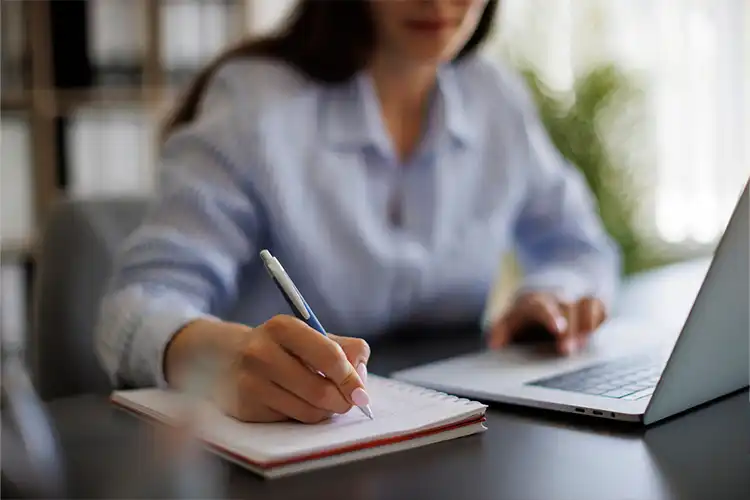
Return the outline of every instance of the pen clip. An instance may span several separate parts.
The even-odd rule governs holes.
[[[278,284],[281,288],[283,292],[305,320],[309,320],[311,316],[303,298],[278,260],[270,254],[267,250],[262,250],[261,256],[267,270],[271,276]]]

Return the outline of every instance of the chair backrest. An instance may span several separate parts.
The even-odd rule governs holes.
[[[101,299],[111,271],[113,258],[118,246],[138,225],[145,215],[148,203],[144,198],[131,199],[66,200],[56,206],[46,224],[38,250],[34,289],[33,323],[28,344],[29,361],[35,385],[42,399],[46,400],[86,393],[105,393],[111,391],[110,383],[95,354],[93,333]]]

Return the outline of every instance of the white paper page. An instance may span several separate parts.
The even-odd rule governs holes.
[[[244,423],[227,417],[214,409],[208,412],[204,421],[204,438],[212,443],[259,462],[278,460],[341,447],[360,442],[366,442],[434,427],[483,413],[485,405],[371,375],[367,387],[375,420],[371,421],[356,408],[344,415],[337,415],[327,421],[314,425],[309,425],[292,422],[261,424]],[[133,403],[140,409],[161,420],[171,420],[179,416],[181,398],[177,394],[151,389],[115,393],[117,401],[128,406],[128,402]]]

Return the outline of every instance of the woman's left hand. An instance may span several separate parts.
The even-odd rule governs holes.
[[[489,348],[498,349],[515,340],[520,339],[535,327],[543,327],[555,341],[557,350],[563,354],[570,354],[585,346],[591,334],[606,318],[605,307],[601,300],[593,297],[583,298],[573,303],[561,301],[551,293],[533,292],[519,296],[505,314],[494,324],[489,336]]]

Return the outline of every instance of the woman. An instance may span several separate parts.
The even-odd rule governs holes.
[[[604,318],[618,274],[618,255],[602,228],[583,180],[552,147],[520,82],[507,71],[482,61],[476,54],[494,22],[497,0],[429,0],[329,2],[302,0],[287,30],[275,38],[246,44],[222,56],[199,76],[166,129],[159,196],[148,217],[123,248],[101,315],[97,341],[101,360],[117,385],[183,385],[186,367],[211,353],[225,368],[217,397],[226,412],[242,420],[315,422],[370,400],[365,387],[369,348],[363,339],[319,335],[292,317],[257,256],[266,247],[280,259],[327,329],[370,337],[406,321],[437,322],[479,317],[503,251],[515,245],[527,277],[514,302],[489,333],[489,346],[499,348],[534,325],[541,325],[555,337],[562,354],[578,349]]]

